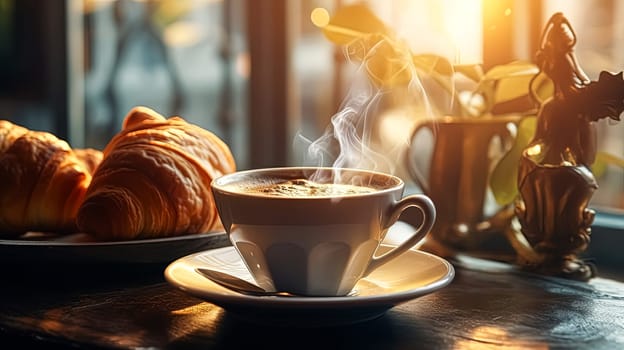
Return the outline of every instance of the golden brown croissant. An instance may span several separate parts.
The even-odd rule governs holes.
[[[90,174],[93,174],[103,159],[103,155],[101,151],[91,148],[81,149],[75,148],[77,149],[72,149],[77,157],[83,164]]]
[[[67,143],[47,132],[33,131],[6,121],[0,121],[0,236],[13,235],[31,231],[40,231],[62,233],[76,230],[75,220],[78,208],[83,199],[91,179],[91,173],[83,161],[79,159]],[[99,151],[93,150],[89,152],[96,158]]]
[[[4,152],[15,140],[28,131],[28,129],[12,123],[6,120],[0,120],[0,154]]]
[[[147,107],[134,107],[125,118],[122,131],[111,140],[104,151],[104,159],[96,171],[84,202],[79,210],[77,222],[80,229],[101,239],[120,240],[139,238],[173,236],[207,232],[218,227],[220,223],[210,188],[211,179],[235,170],[234,159],[227,145],[214,134],[177,117],[167,119]]]

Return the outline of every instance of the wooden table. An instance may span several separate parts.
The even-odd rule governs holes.
[[[4,280],[0,289],[0,347],[8,350],[7,344],[19,343],[55,349],[79,348],[224,349],[252,348],[267,349],[286,348],[431,349],[480,349],[484,348],[525,349],[624,349],[624,283],[599,277],[587,283],[564,280],[519,272],[504,264],[481,264],[473,259],[455,261],[456,277],[450,285],[432,294],[401,304],[375,320],[346,326],[322,328],[278,327],[247,323],[236,318],[217,306],[186,294],[167,284],[162,276],[164,265],[116,266],[52,266],[31,268],[4,266]]]

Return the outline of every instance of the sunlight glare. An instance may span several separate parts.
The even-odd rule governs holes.
[[[324,8],[316,8],[310,13],[310,18],[314,25],[321,28],[325,27],[329,24],[330,20],[330,16],[328,11]]]
[[[482,4],[480,0],[446,0],[445,2],[447,11],[445,15],[445,26],[452,39],[452,44],[455,48],[455,64],[468,64],[479,63],[482,59],[482,54],[481,50],[482,44],[481,33],[482,35],[481,22],[482,18],[481,9]]]

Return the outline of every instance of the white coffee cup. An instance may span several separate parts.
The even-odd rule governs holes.
[[[312,296],[339,296],[348,294],[359,280],[377,268],[411,248],[424,238],[434,224],[436,212],[432,201],[425,195],[412,195],[403,197],[404,182],[396,176],[373,171],[339,168],[293,167],[248,170],[225,175],[212,181],[212,189],[220,217],[232,243],[242,258],[258,285],[269,291],[280,291]],[[375,253],[390,226],[396,222],[403,211],[410,207],[418,207],[422,213],[422,222],[413,235],[403,243],[382,256],[376,257]],[[330,189],[306,188],[299,179],[313,179],[316,183],[333,184]],[[363,189],[363,193],[340,193]]]

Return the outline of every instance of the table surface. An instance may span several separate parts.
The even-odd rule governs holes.
[[[188,295],[164,282],[163,265],[101,266],[96,265],[70,266],[4,266],[4,281],[0,290],[0,343],[16,342],[48,348],[150,348],[154,349],[267,348],[315,348],[406,349],[419,348],[452,349],[498,348],[511,349],[551,349],[555,348],[606,349],[624,348],[624,283],[600,277],[585,283],[524,273],[504,264],[491,264],[473,259],[453,260],[457,275],[451,284],[431,294],[398,305],[379,318],[346,326],[320,328],[278,327],[265,324],[254,324],[238,319],[220,307]]]

